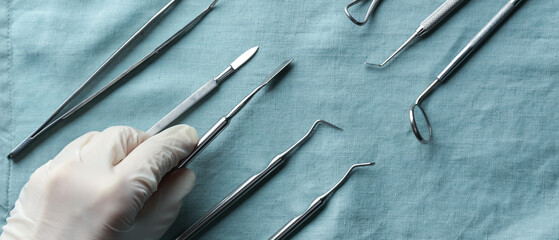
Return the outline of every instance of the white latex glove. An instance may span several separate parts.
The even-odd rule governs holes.
[[[90,132],[71,142],[53,159],[35,171],[23,188],[7,221],[0,239],[4,240],[21,239],[84,239],[157,239],[161,237],[176,218],[183,199],[194,186],[194,174],[189,170],[184,168],[168,173],[182,159],[191,153],[197,142],[198,137],[195,129],[184,124],[170,128],[152,137],[146,133],[129,127],[111,127],[102,132]]]

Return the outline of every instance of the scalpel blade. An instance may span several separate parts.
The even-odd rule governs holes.
[[[236,59],[236,60],[232,62],[230,66],[235,70],[239,69],[239,68],[251,59],[255,54],[259,48],[260,47],[256,46],[248,50]]]
[[[147,133],[153,135],[157,134],[183,114],[193,107],[196,103],[200,101],[213,91],[218,87],[220,83],[233,73],[244,64],[250,60],[254,56],[257,51],[259,47],[253,47],[245,52],[229,65],[221,74],[207,82],[195,92],[176,107],[147,131]]]

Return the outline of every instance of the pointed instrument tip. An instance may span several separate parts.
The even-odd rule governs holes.
[[[255,55],[259,48],[260,47],[256,46],[246,51],[234,61],[231,64],[231,66],[235,71],[247,62]]]
[[[377,68],[383,68],[387,65],[385,63],[381,64],[377,64],[373,63],[364,62],[366,65]]]
[[[218,0],[214,0],[210,6],[207,8],[212,8],[217,4]]]
[[[256,46],[251,48],[247,51],[249,51],[253,52],[253,56],[259,49],[259,46]]]
[[[342,128],[336,125],[325,120],[320,119],[316,120],[313,126],[315,126],[320,123],[326,124],[327,125],[335,129],[339,130],[343,130]]]
[[[375,162],[369,162],[367,163],[363,163],[355,164],[350,168],[350,172],[353,169],[358,167],[371,166],[375,165]]]

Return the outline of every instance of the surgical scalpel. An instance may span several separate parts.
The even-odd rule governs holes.
[[[21,152],[26,147],[39,136],[58,123],[67,118],[100,95],[109,88],[125,77],[137,68],[145,63],[150,59],[162,53],[182,36],[189,31],[207,15],[213,8],[218,0],[214,0],[209,7],[204,10],[203,12],[164,42],[120,75],[107,84],[102,88],[54,120],[52,120],[70,101],[95,75],[111,61],[114,59],[115,55],[119,53],[130,41],[138,35],[156,18],[170,6],[174,1],[171,2],[166,6],[143,27],[116,52],[102,66],[67,99],[64,102],[43,124],[9,153],[8,158],[13,158]]]
[[[386,60],[380,64],[366,63],[369,65],[377,67],[383,67],[391,60],[397,55],[407,46],[414,40],[419,37],[425,36],[426,34],[432,30],[448,16],[457,8],[468,0],[447,0],[438,8],[422,22],[413,35]]]
[[[221,201],[178,237],[177,240],[189,239],[193,237],[202,230],[245,195],[265,180],[281,166],[285,163],[287,156],[297,149],[310,138],[317,125],[321,123],[325,124],[333,128],[341,130],[338,126],[323,120],[317,120],[306,134],[292,146],[284,152],[274,157],[273,159],[265,169],[251,177],[243,183]]]
[[[228,125],[230,121],[255,95],[257,93],[269,83],[293,61],[293,58],[282,63],[279,67],[275,69],[273,73],[266,78],[261,84],[239,103],[225,116],[221,118],[218,122],[211,127],[209,131],[200,138],[196,147],[192,153],[186,158],[180,161],[176,168],[184,167],[190,163],[196,156],[202,152],[202,150],[210,144]]]
[[[519,4],[523,0],[510,0],[501,9],[475,36],[444,69],[428,87],[417,99],[410,109],[409,113],[411,126],[415,136],[422,143],[428,143],[432,134],[432,129],[426,114],[420,106],[421,102],[441,83],[448,79],[450,75],[454,72],[475,49],[483,43],[483,42],[497,27],[501,23],[507,18]],[[422,136],[416,122],[415,112],[416,108],[419,109],[427,125],[429,137],[426,139]]]
[[[154,135],[158,133],[179,117],[183,113],[188,111],[188,110],[214,90],[228,77],[235,72],[242,66],[252,58],[257,51],[259,47],[253,47],[245,52],[234,61],[220,74],[216,77],[212,79],[207,82],[195,92],[176,107],[146,132],[149,134]]]
[[[376,162],[366,163],[356,164],[352,165],[342,178],[334,187],[324,194],[320,196],[315,199],[304,213],[294,218],[289,222],[270,238],[272,240],[278,240],[285,239],[307,220],[321,209],[336,190],[340,188],[342,184],[346,181],[350,174],[355,168],[367,166],[373,166]]]

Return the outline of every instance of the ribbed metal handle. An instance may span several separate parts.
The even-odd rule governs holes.
[[[420,28],[423,28],[424,32],[425,33],[431,30],[442,21],[459,6],[469,0],[447,0],[420,24]]]
[[[482,43],[506,18],[507,16],[511,14],[520,1],[521,0],[511,0],[487,23],[452,61],[436,78],[441,81],[445,81],[448,76]]]

